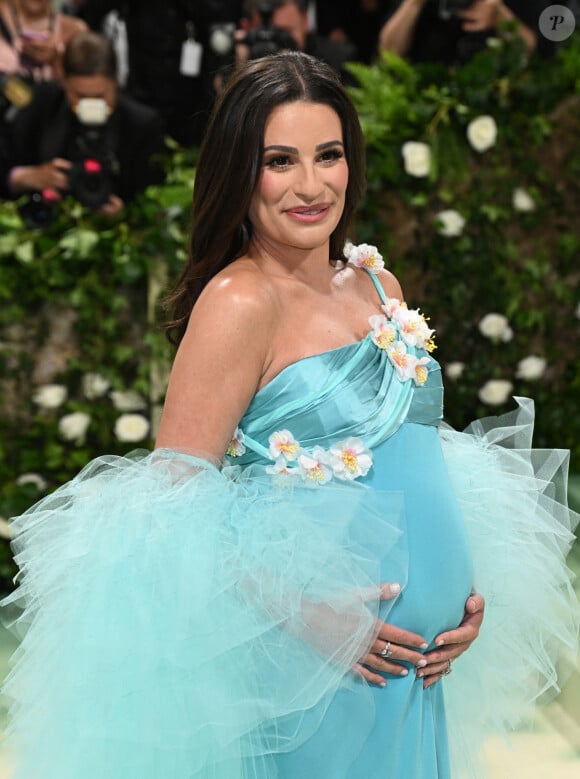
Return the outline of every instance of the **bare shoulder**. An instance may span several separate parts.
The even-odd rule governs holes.
[[[391,298],[395,298],[402,301],[404,298],[403,292],[400,283],[393,273],[386,269],[381,269],[376,275],[387,297]]]
[[[208,335],[212,333],[219,338],[226,338],[233,345],[244,341],[258,348],[269,344],[269,336],[276,324],[276,292],[266,277],[251,265],[236,261],[221,271],[208,283],[194,306],[188,325],[188,334],[195,333],[196,338],[203,334]]]

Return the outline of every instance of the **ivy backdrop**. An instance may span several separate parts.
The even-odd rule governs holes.
[[[414,68],[392,54],[372,66],[351,65],[361,85],[352,91],[367,139],[369,187],[350,239],[377,245],[402,283],[411,307],[420,305],[435,327],[446,384],[446,420],[460,429],[477,416],[500,413],[513,407],[512,394],[534,397],[538,413],[535,445],[572,448],[573,470],[580,471],[580,374],[578,370],[580,235],[577,227],[580,183],[580,38],[570,39],[554,60],[528,63],[517,40],[491,41],[490,48],[461,70],[452,73],[434,66]],[[19,202],[0,204],[0,533],[7,535],[6,518],[23,510],[76,473],[93,456],[150,446],[172,353],[160,329],[159,297],[184,262],[196,153],[174,148],[168,161],[168,180],[163,187],[149,189],[117,222],[102,220],[73,201],[64,201],[45,230],[27,228]],[[14,570],[7,538],[0,542],[0,581],[8,589]]]

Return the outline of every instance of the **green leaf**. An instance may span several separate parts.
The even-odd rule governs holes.
[[[81,259],[87,259],[92,251],[99,242],[99,234],[93,230],[80,228],[70,231],[61,238],[58,245],[62,249],[71,257],[75,256]]]
[[[15,250],[14,253],[18,260],[23,263],[26,264],[32,263],[34,259],[34,245],[32,241],[28,240],[18,245]]]

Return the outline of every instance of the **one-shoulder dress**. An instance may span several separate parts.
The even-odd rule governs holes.
[[[485,734],[515,727],[539,694],[558,689],[557,660],[576,651],[578,607],[565,561],[577,519],[565,506],[566,453],[530,451],[534,404],[520,397],[512,414],[480,421],[461,434],[444,425],[441,371],[431,353],[432,333],[421,314],[386,296],[374,274],[378,308],[365,339],[291,363],[255,395],[237,429],[220,469],[196,452],[161,450],[94,459],[77,477],[13,521],[20,583],[9,601],[22,609],[14,626],[22,638],[4,689],[11,706],[8,740],[17,779],[415,779],[480,776],[479,750]],[[370,685],[353,670],[376,636],[378,617],[424,636],[431,649],[436,635],[459,625],[473,587],[488,599],[481,636],[453,665],[453,672],[426,690],[410,665],[406,676],[385,674],[386,686]],[[402,594],[391,600],[380,600],[379,584],[399,581]]]

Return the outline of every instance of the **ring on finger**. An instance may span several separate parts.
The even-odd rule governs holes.
[[[384,658],[389,658],[393,656],[393,652],[390,647],[391,647],[391,642],[387,641],[384,647],[380,653],[380,656]]]
[[[444,676],[449,675],[452,671],[451,663],[451,659],[448,659],[447,662],[447,667],[442,671],[442,675]]]

